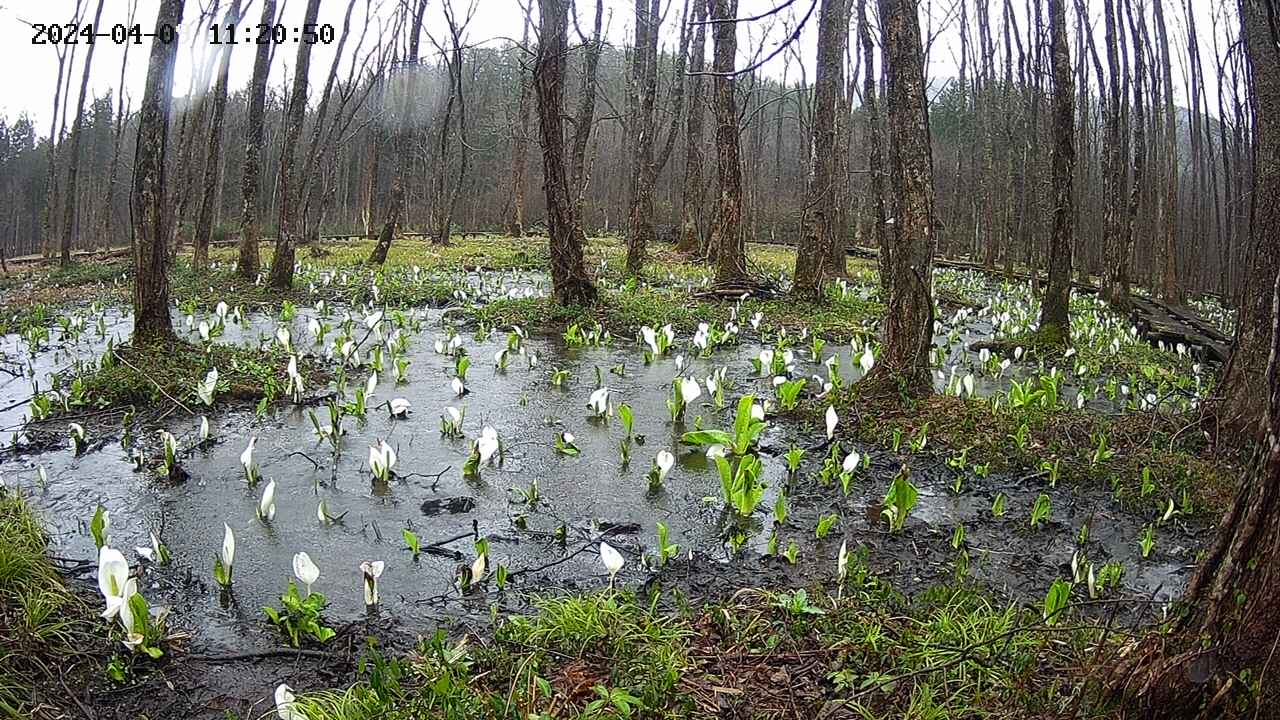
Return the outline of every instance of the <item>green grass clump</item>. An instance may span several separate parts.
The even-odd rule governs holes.
[[[77,635],[85,613],[67,590],[47,556],[47,538],[39,522],[22,496],[16,491],[0,489],[0,645],[5,649],[0,655],[0,718],[26,718],[33,683],[57,665],[59,656],[72,652],[80,641]]]

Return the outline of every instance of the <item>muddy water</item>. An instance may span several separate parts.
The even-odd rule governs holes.
[[[196,448],[198,418],[180,417],[165,426],[181,439],[184,482],[161,481],[152,470],[137,471],[118,437],[90,438],[90,451],[77,459],[67,449],[9,459],[0,469],[7,481],[25,487],[51,524],[58,556],[91,559],[95,551],[85,524],[99,502],[112,512],[112,544],[123,549],[147,544],[148,532],[158,532],[174,554],[172,566],[148,569],[141,588],[151,601],[174,607],[173,623],[205,647],[235,649],[277,642],[261,629],[262,605],[277,604],[296,552],[307,551],[322,571],[314,589],[330,598],[327,616],[334,625],[363,617],[360,561],[383,560],[382,613],[414,628],[460,613],[484,611],[494,592],[462,598],[454,586],[455,573],[475,555],[469,536],[412,560],[400,532],[412,528],[424,546],[476,532],[490,541],[491,560],[514,571],[513,587],[536,591],[604,585],[608,580],[592,549],[574,554],[605,533],[628,559],[619,581],[633,585],[647,577],[638,555],[655,550],[654,523],[669,525],[672,541],[706,561],[732,565],[720,534],[718,473],[699,451],[677,446],[685,429],[728,426],[731,412],[704,403],[689,411],[687,427],[671,425],[665,404],[676,369],[675,354],[644,366],[640,352],[630,341],[597,348],[566,348],[559,337],[535,337],[504,371],[492,359],[507,342],[505,331],[482,341],[463,336],[472,361],[466,397],[456,398],[449,386],[454,361],[431,350],[443,331],[440,311],[420,311],[421,330],[409,342],[409,381],[396,387],[385,373],[371,404],[402,396],[414,406],[408,419],[391,419],[384,408],[371,408],[363,423],[347,417],[341,453],[316,439],[305,408],[285,407],[259,419],[242,409],[211,412],[212,443]],[[1199,539],[1196,530],[1172,525],[1160,531],[1154,559],[1138,561],[1137,538],[1147,519],[1116,510],[1105,489],[1043,488],[1041,479],[966,477],[962,493],[951,492],[952,473],[939,458],[901,456],[861,446],[873,463],[853,484],[849,497],[809,480],[797,481],[782,541],[797,540],[801,559],[820,576],[834,573],[834,552],[842,540],[869,547],[872,568],[912,587],[951,574],[950,538],[956,524],[966,525],[974,575],[989,585],[1037,601],[1054,577],[1067,575],[1079,525],[1091,524],[1090,559],[1125,561],[1124,591],[1169,597],[1179,590]],[[767,493],[746,551],[748,559],[764,549],[771,520],[767,512],[786,477],[780,453],[792,444],[811,448],[802,476],[818,469],[824,452],[822,430],[775,422],[763,439]],[[685,372],[699,378],[728,365],[733,397],[748,391],[771,397],[768,379],[755,377],[750,361],[761,348],[749,342],[689,361]],[[31,363],[37,377],[94,357],[113,334],[126,338],[130,319],[110,312],[108,328],[36,353]],[[904,533],[889,536],[875,509],[890,479],[903,462],[910,464],[921,497]],[[585,406],[598,372],[615,399],[634,408],[637,443],[628,469],[620,468],[621,423],[591,420]],[[257,438],[256,457],[263,477],[277,482],[276,517],[268,524],[255,518],[260,487],[248,488],[238,458],[251,436]],[[469,481],[460,473],[471,442],[486,424],[495,427],[504,445],[503,460]],[[237,536],[234,593],[225,598],[214,585],[210,569],[226,522]],[[385,485],[374,482],[367,466],[368,447],[382,439],[397,449],[399,478]],[[243,326],[230,323],[218,343],[270,343],[278,321],[257,315]],[[654,455],[667,448],[679,459],[660,493],[649,493],[644,479]],[[465,410],[467,440],[447,440],[440,435],[440,413],[450,404]],[[1042,490],[1052,497],[1052,521],[1036,531],[1027,527],[1031,504]],[[297,348],[316,353],[306,330],[309,309],[289,323]],[[582,454],[571,458],[553,450],[554,439],[563,430],[573,434]],[[818,516],[833,512],[843,519],[822,542],[813,535]],[[856,380],[861,375],[846,346],[825,351],[839,355],[843,377]],[[796,349],[797,375],[825,374],[805,349]],[[0,390],[5,405],[31,393],[27,384],[12,381]],[[536,479],[542,501],[530,509],[513,488],[526,489]],[[998,491],[1009,496],[1005,518],[991,518],[990,503]],[[340,522],[324,525],[315,516],[321,499]],[[554,367],[572,373],[562,389],[548,382]],[[979,394],[1002,391],[1008,380],[979,382]],[[22,405],[0,416],[0,422],[16,423],[27,409]],[[21,356],[25,343],[10,336],[3,347]],[[46,468],[47,484],[36,483],[36,465]],[[367,377],[363,369],[350,374],[353,387]],[[563,546],[554,536],[561,525],[567,530]],[[142,444],[154,449],[154,431]]]

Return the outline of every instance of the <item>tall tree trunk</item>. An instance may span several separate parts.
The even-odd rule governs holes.
[[[1280,60],[1271,34],[1280,22],[1277,0],[1247,0],[1244,4],[1244,38],[1251,59],[1250,84],[1255,121],[1252,232],[1243,274],[1246,291],[1242,293],[1235,340],[1220,383],[1223,399],[1217,413],[1224,426],[1231,429],[1247,429],[1262,410],[1265,393],[1268,343],[1270,339],[1271,310],[1265,289],[1280,269],[1280,175]]]
[[[150,343],[174,339],[169,307],[168,252],[167,244],[173,220],[166,198],[165,165],[174,67],[178,44],[161,40],[161,28],[181,26],[185,0],[161,0],[151,50],[144,92],[139,111],[139,121],[131,200],[131,213],[133,220],[134,289],[133,293],[134,319],[133,342]]]
[[[65,200],[63,207],[63,217],[60,253],[60,265],[64,267],[71,263],[71,251],[74,240],[79,162],[79,150],[83,125],[82,120],[93,56],[97,43],[89,43],[83,66],[82,76],[70,140],[70,147],[68,155]],[[104,0],[98,0],[93,21],[94,29],[99,26]]]
[[[1163,164],[1164,177],[1162,213],[1162,260],[1159,289],[1161,297],[1172,302],[1181,302],[1181,292],[1178,286],[1176,245],[1178,232],[1178,171],[1177,116],[1173,93],[1172,68],[1172,56],[1164,15],[1165,0],[1156,0],[1152,3],[1161,59],[1164,113]]]
[[[212,189],[218,186],[218,168],[228,90],[229,64],[233,44],[228,44],[221,48],[212,104],[203,186],[205,190],[201,196],[194,233],[193,265],[197,271],[204,271],[208,266],[209,245],[212,233],[214,201],[217,195]],[[224,25],[239,24],[241,0],[233,0],[224,19]]]
[[[883,137],[877,99],[877,75],[875,71],[875,52],[866,8],[867,0],[859,0],[858,32],[864,63],[863,94],[868,162],[869,183],[873,207],[872,218],[873,236],[879,252],[878,266],[882,296],[888,298],[890,273],[888,262],[891,248],[887,241],[885,188],[884,184]]]
[[[112,154],[108,169],[106,185],[95,231],[107,246],[113,246],[114,240],[112,226],[116,188],[124,130],[126,122],[124,101],[125,93],[117,91],[116,123],[113,133]],[[123,88],[131,43],[126,43],[123,51],[117,88]],[[137,0],[131,0],[126,26],[133,26],[136,15]]]
[[[743,195],[742,174],[739,146],[739,121],[735,93],[736,89],[735,64],[737,45],[735,22],[724,22],[736,17],[739,0],[713,0],[712,19],[720,21],[713,26],[714,43],[712,69],[714,76],[713,86],[716,127],[715,139],[719,193],[711,241],[714,246],[717,283],[732,283],[744,281],[748,276],[744,238],[742,230]]]
[[[543,154],[544,177],[554,299],[560,305],[573,305],[593,302],[596,297],[596,289],[586,270],[582,243],[575,214],[576,204],[572,196],[564,158],[565,138],[563,124],[565,68],[568,26],[568,0],[539,0],[540,17],[539,38],[534,75],[538,105],[539,125]]]
[[[1068,308],[1070,296],[1074,226],[1074,165],[1075,161],[1074,106],[1074,84],[1067,42],[1065,0],[1049,0],[1052,64],[1053,98],[1052,124],[1053,140],[1052,165],[1052,184],[1055,196],[1048,259],[1048,281],[1041,307],[1040,332],[1044,340],[1054,345],[1064,345],[1069,342],[1069,321]]]
[[[438,163],[440,168],[439,193],[434,210],[437,222],[436,232],[432,242],[438,246],[448,245],[455,211],[460,191],[465,180],[468,168],[469,148],[467,133],[466,99],[464,94],[462,33],[464,29],[457,21],[450,4],[445,0],[445,14],[452,44],[443,54],[448,58],[446,65],[450,79],[450,93],[440,138]],[[448,130],[455,104],[457,108],[456,131],[458,135],[459,156],[456,179],[447,190],[444,172],[446,166]]]
[[[249,89],[244,168],[242,180],[242,206],[239,251],[237,271],[240,276],[251,281],[260,272],[258,192],[259,194],[261,153],[264,133],[266,87],[270,68],[271,52],[269,43],[258,43],[256,47],[255,61]],[[260,24],[270,27],[275,23],[276,9],[276,0],[264,0]]]
[[[925,92],[922,46],[916,4],[908,0],[879,0],[887,93],[889,176],[892,192],[890,252],[884,262],[889,278],[887,309],[883,323],[884,349],[874,372],[896,384],[907,394],[926,394],[932,389],[929,356],[933,328],[932,263],[936,245],[935,193],[928,107]]]
[[[301,234],[301,193],[297,149],[305,120],[309,69],[312,43],[299,43],[292,90],[286,111],[284,140],[281,153],[278,186],[280,201],[279,224],[276,243],[269,275],[269,284],[278,290],[292,287],[295,261],[295,247]],[[308,0],[304,20],[305,26],[314,26],[318,16],[320,0]]]
[[[1128,266],[1130,262],[1131,228],[1125,219],[1125,205],[1128,195],[1127,176],[1127,157],[1123,150],[1124,145],[1123,108],[1125,100],[1122,90],[1117,24],[1117,4],[1121,0],[1103,0],[1105,49],[1108,75],[1104,142],[1104,171],[1105,233],[1107,256],[1103,295],[1112,308],[1125,315],[1129,309]]]
[[[819,13],[817,57],[817,72],[814,84],[814,102],[810,154],[810,170],[803,211],[802,232],[794,266],[793,293],[798,299],[817,303],[823,298],[823,282],[831,269],[828,265],[832,246],[836,244],[835,229],[839,203],[842,199],[837,191],[836,157],[837,111],[843,86],[844,53],[848,35],[848,17],[846,0],[822,0]]]
[[[656,239],[652,219],[653,212],[655,123],[654,118],[657,89],[657,48],[660,19],[660,0],[635,0],[635,46],[632,53],[632,80],[635,97],[631,105],[633,111],[627,125],[627,131],[631,134],[632,160],[629,200],[626,269],[628,275],[639,275],[646,257],[646,246]]]
[[[681,209],[680,232],[676,250],[687,253],[700,252],[703,248],[703,170],[705,163],[704,140],[704,123],[705,113],[703,96],[705,81],[701,74],[705,68],[706,34],[706,21],[710,0],[693,0],[695,28],[688,62],[689,74],[686,91],[688,98],[685,128],[685,165],[681,188]]]
[[[41,228],[41,242],[45,258],[50,256],[52,246],[54,216],[58,191],[58,164],[62,139],[58,131],[60,111],[65,125],[66,101],[62,92],[64,71],[69,81],[73,67],[66,67],[69,53],[66,45],[55,45],[58,62],[58,66],[48,144],[48,153],[43,205],[40,218]],[[81,16],[81,0],[77,0],[72,15],[72,23],[79,23]],[[75,46],[70,47],[74,52]]]
[[[519,90],[517,112],[518,131],[513,132],[511,184],[512,200],[512,215],[508,223],[508,234],[521,238],[524,234],[525,195],[524,190],[527,165],[530,117],[529,82],[523,58],[520,58],[518,76]],[[528,48],[530,17],[526,14],[522,34],[521,48]]]

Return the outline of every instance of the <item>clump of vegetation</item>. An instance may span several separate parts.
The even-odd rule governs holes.
[[[68,590],[47,555],[48,540],[39,521],[20,493],[0,488],[0,644],[6,649],[0,655],[0,716],[17,718],[26,716],[32,686],[48,677],[62,662],[61,657],[83,648],[91,629],[87,624],[88,611]]]

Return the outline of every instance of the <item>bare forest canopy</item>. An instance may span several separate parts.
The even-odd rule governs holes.
[[[303,237],[352,233],[376,235],[399,167],[396,157],[405,154],[401,232],[436,232],[438,205],[451,200],[454,231],[510,230],[520,196],[525,230],[538,231],[545,222],[541,162],[521,160],[521,178],[512,178],[516,157],[540,154],[530,83],[536,27],[524,49],[514,41],[461,48],[460,84],[452,82],[449,52],[422,52],[419,64],[397,63],[370,37],[357,49],[355,30],[340,68],[321,120],[325,83],[311,82],[302,136],[302,154],[310,154]],[[1118,64],[1126,188],[1139,170],[1133,231],[1133,283],[1159,288],[1170,248],[1180,292],[1240,293],[1250,211],[1252,132],[1239,42],[1211,49],[1187,41],[1185,24],[1157,33],[1151,7],[1142,0],[1115,1],[1123,53],[1141,43],[1146,62]],[[959,47],[928,49],[956,55],[957,74],[932,80],[928,91],[941,255],[995,264],[1043,268],[1052,212],[1048,22],[1037,6],[1012,10],[1009,2],[959,0],[949,17],[958,29]],[[46,132],[23,116],[0,120],[0,245],[7,257],[56,251],[68,213],[74,249],[126,246],[130,238],[128,185],[136,136],[137,113],[111,95],[88,99],[77,119],[74,92],[80,69],[68,64],[54,149]],[[766,74],[748,71],[737,79],[745,240],[795,243],[800,233],[814,113],[813,76],[794,55]],[[206,158],[211,91],[173,100],[166,176],[180,243],[190,243],[204,195],[211,201],[214,242],[239,236],[249,90],[229,93],[219,154]],[[1104,0],[1077,0],[1071,22],[1070,52],[1076,83],[1075,270],[1101,277],[1107,265],[1106,207],[1107,89],[1111,82],[1101,30],[1094,28]],[[586,147],[582,225],[588,233],[624,232],[629,224],[631,48],[605,44],[599,56],[593,129]],[[679,139],[653,184],[653,223],[660,239],[675,239],[684,200],[685,157],[693,151],[714,159],[714,132],[703,132],[691,148],[684,128],[696,114],[712,120],[710,81],[687,73],[694,60],[671,47],[658,53],[653,127]],[[857,33],[859,2],[847,3],[850,31],[839,129],[844,136],[848,244],[873,246],[874,211],[868,166],[870,127],[863,73],[868,64]],[[263,238],[275,237],[288,85],[267,92],[258,199]],[[564,107],[579,107],[584,56],[590,47],[571,27]],[[705,232],[717,192],[715,172],[702,172],[694,215]],[[874,88],[884,98],[880,32],[869,8]],[[674,108],[675,83],[684,83],[686,110]],[[191,85],[212,90],[216,74],[208,70]],[[680,28],[680,4],[673,2],[664,22]],[[1170,60],[1169,35],[1184,33],[1173,51],[1195,54]],[[1204,91],[1204,73],[1216,77],[1218,92]],[[1171,184],[1177,197],[1171,218],[1165,195]],[[1181,81],[1170,86],[1170,61]],[[440,185],[457,182],[453,193],[442,193]],[[205,183],[211,164],[216,182]]]

